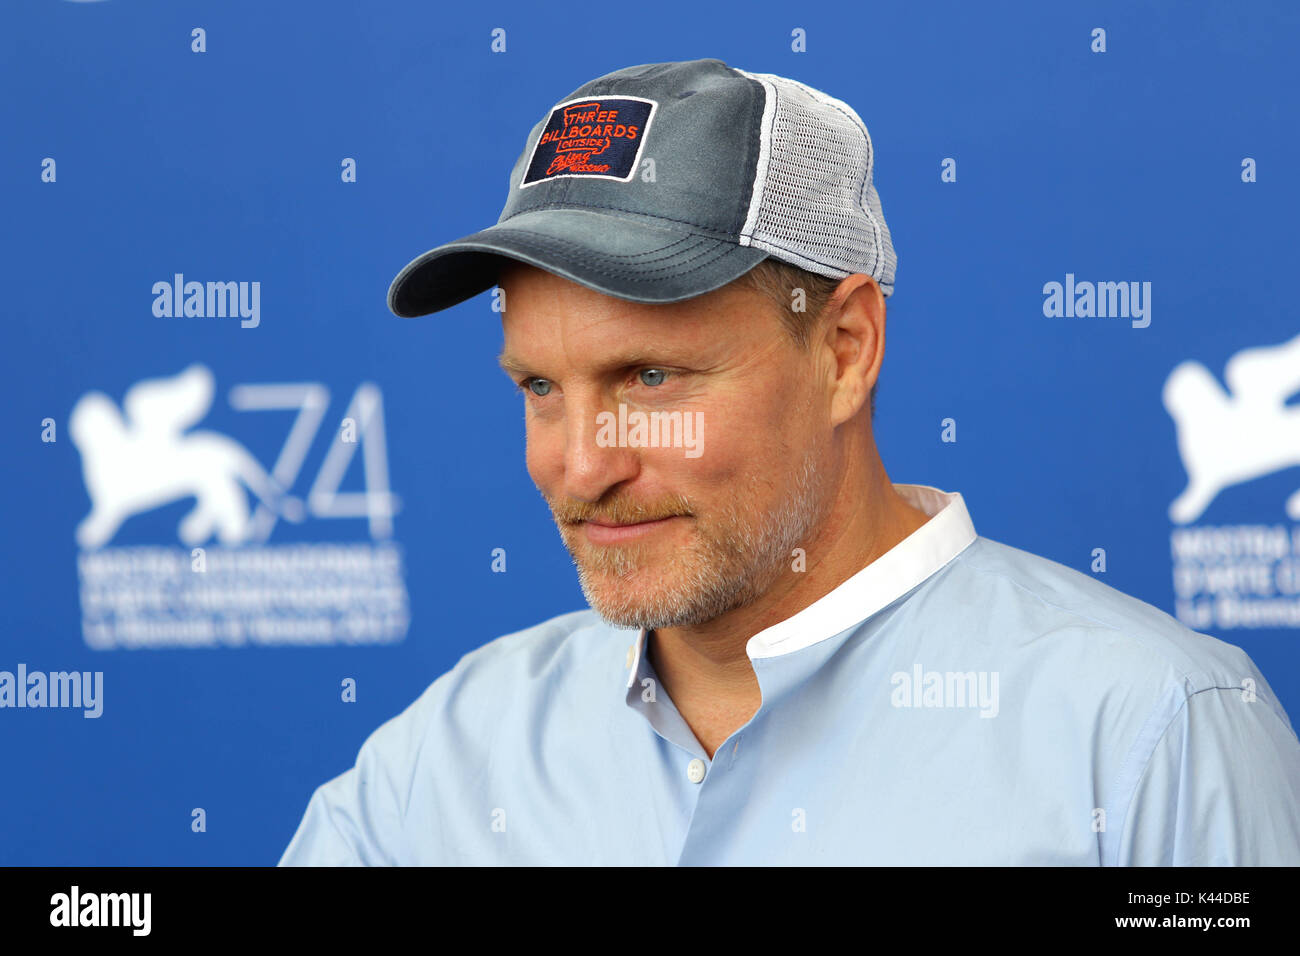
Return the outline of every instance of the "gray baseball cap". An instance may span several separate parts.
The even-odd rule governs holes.
[[[769,256],[832,278],[863,272],[873,277],[887,297],[893,291],[896,257],[873,181],[874,150],[865,124],[848,104],[789,78],[735,69],[716,59],[634,65],[591,80],[566,96],[535,123],[512,171],[507,199],[496,225],[424,252],[405,266],[389,286],[388,306],[399,317],[413,317],[444,310],[494,286],[503,257],[529,263],[599,292],[637,302],[666,303],[701,295],[733,281]]]

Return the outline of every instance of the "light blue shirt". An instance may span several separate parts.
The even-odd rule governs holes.
[[[1242,649],[1193,631],[1158,609],[1047,559],[977,536],[961,494],[901,483],[894,488],[931,517],[927,523],[829,594],[746,642],[762,693],[761,708],[709,758],[657,679],[646,653],[646,633],[612,627],[585,609],[497,639],[465,655],[413,703],[366,739],[355,766],[316,789],[280,865],[695,865],[862,864],[1125,865],[1300,864],[1300,742],[1268,683]]]

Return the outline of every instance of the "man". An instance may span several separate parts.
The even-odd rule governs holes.
[[[1123,865],[1300,863],[1300,743],[1270,687],[1246,654],[1065,566],[977,536],[961,494],[889,481],[873,440],[871,419],[896,260],[872,178],[874,153],[865,126],[850,106],[781,76],[746,73],[714,59],[630,67],[589,82],[559,103],[531,129],[497,225],[423,254],[395,278],[388,302],[398,316],[427,315],[498,284],[504,292],[502,365],[526,396],[527,468],[552,511],[592,609],[564,615],[475,649],[365,742],[355,767],[317,789],[282,864],[1012,864]]]

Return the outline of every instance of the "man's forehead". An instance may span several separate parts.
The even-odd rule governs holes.
[[[634,320],[623,323],[609,334],[583,335],[565,341],[558,338],[548,329],[524,329],[506,333],[504,348],[497,361],[507,373],[536,373],[535,363],[559,362],[596,371],[606,371],[649,363],[686,366],[712,364],[738,347],[736,337],[700,334],[670,324],[651,330],[640,326]]]
[[[575,282],[521,262],[503,267],[497,279],[506,292],[501,309],[506,345],[499,361],[506,370],[522,371],[534,353],[563,353],[566,361],[584,361],[603,366],[632,365],[644,358],[666,363],[674,359],[684,362],[704,360],[736,348],[739,340],[751,339],[757,331],[753,326],[763,321],[745,295],[761,298],[748,290],[718,290],[686,300],[664,304],[640,303],[604,295]],[[576,314],[564,299],[581,298],[589,309]],[[574,355],[570,345],[579,343],[587,354]],[[515,280],[531,284],[530,289]]]

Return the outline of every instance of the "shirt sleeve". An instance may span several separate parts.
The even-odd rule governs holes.
[[[397,866],[402,862],[398,857],[410,787],[410,749],[413,738],[409,711],[379,727],[362,745],[355,766],[316,789],[293,838],[279,861],[279,866]]]
[[[463,656],[456,666],[429,685],[406,709],[377,728],[363,743],[354,766],[315,789],[295,834],[278,863],[282,866],[369,866],[448,865],[452,849],[431,780],[439,767],[463,767],[466,753],[487,753],[499,717],[500,683],[489,670],[487,680],[470,680],[476,666],[513,647],[509,634]],[[408,830],[408,818],[418,818],[423,824]]]
[[[1247,866],[1300,864],[1300,742],[1281,706],[1265,697],[1272,692],[1261,678],[1256,691],[1240,687],[1212,687],[1189,694],[1159,737],[1137,782],[1124,823],[1116,863],[1137,866]]]
[[[315,790],[293,838],[279,861],[278,866],[350,866],[395,865],[384,849],[385,842],[380,824],[385,815],[382,810],[376,815],[375,810],[384,803],[382,795],[377,795],[372,782],[364,778],[359,767],[354,767]]]

